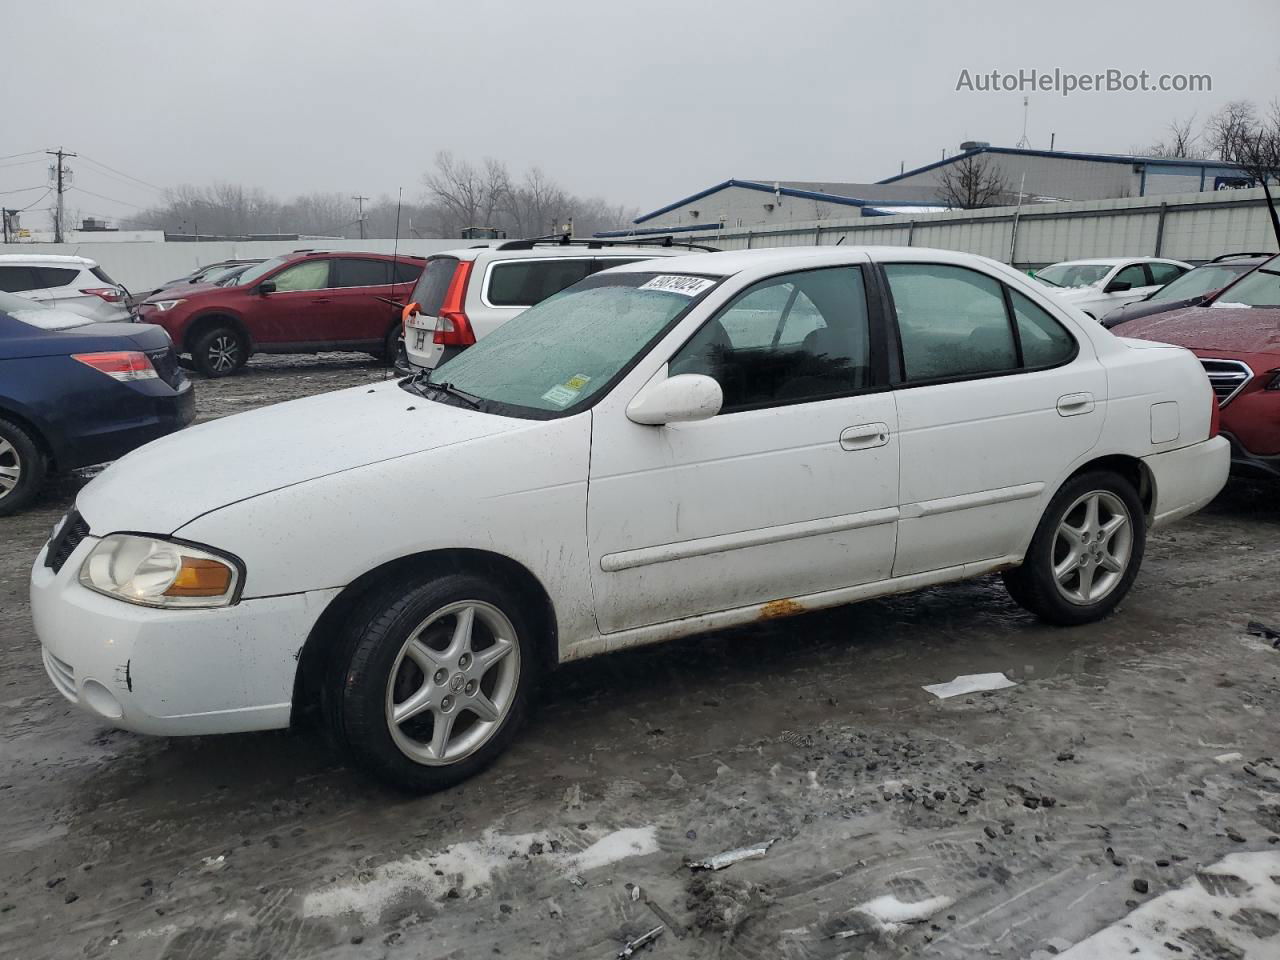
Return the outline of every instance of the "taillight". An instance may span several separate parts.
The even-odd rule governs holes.
[[[1211,404],[1212,408],[1210,425],[1209,430],[1209,439],[1219,436],[1220,428],[1221,412],[1218,397],[1211,392]]]
[[[91,288],[81,289],[79,292],[86,295],[93,295],[98,297],[109,303],[118,303],[121,299],[121,295],[119,290],[113,287],[101,287],[99,288]]]
[[[464,308],[465,295],[469,278],[473,265],[473,261],[460,261],[453,275],[437,316],[437,323],[432,341],[437,345],[454,346],[468,346],[477,342]]]
[[[72,354],[72,358],[93,368],[119,381],[125,382],[158,378],[158,374],[147,355],[141,352],[130,351]]]

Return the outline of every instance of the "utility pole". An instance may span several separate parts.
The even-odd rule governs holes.
[[[3,242],[7,245],[11,240],[11,217],[15,217],[19,211],[15,209],[5,208],[0,208],[0,220],[3,226]]]
[[[63,197],[65,190],[66,174],[70,172],[65,169],[64,158],[77,156],[76,153],[64,151],[60,146],[56,151],[52,150],[44,151],[49,155],[56,156],[56,169],[55,173],[56,183],[55,240],[56,244],[64,241],[63,226],[64,210]]]
[[[363,213],[363,205],[369,198],[365,196],[356,195],[351,198],[357,202],[358,212],[358,220],[360,239],[362,240],[366,239],[366,230],[365,217]]]

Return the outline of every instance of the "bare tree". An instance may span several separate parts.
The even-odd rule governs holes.
[[[432,199],[441,206],[451,220],[451,235],[458,235],[463,228],[477,226],[493,226],[496,214],[508,207],[511,188],[509,175],[504,163],[487,157],[479,168],[467,161],[459,161],[448,151],[440,151],[435,158],[436,170],[424,175],[424,183]]]
[[[552,224],[561,222],[564,217],[571,215],[575,203],[563,188],[548,177],[540,168],[535,166],[528,170],[520,183],[512,188],[508,196],[509,231],[517,235],[535,236],[547,233]]]
[[[1280,179],[1280,99],[1272,102],[1268,115],[1260,117],[1255,106],[1250,101],[1235,101],[1228,104],[1210,119],[1209,126],[1210,136],[1219,159],[1239,165],[1245,175],[1259,184],[1264,190],[1276,240],[1280,245],[1280,218],[1270,190],[1269,181]]]
[[[1010,200],[1011,192],[1008,182],[1003,173],[983,157],[973,153],[943,168],[939,178],[939,196],[945,204],[953,208],[970,209],[997,205]]]
[[[1195,133],[1195,114],[1185,120],[1174,119],[1168,126],[1169,138],[1155,143],[1146,148],[1134,150],[1134,154],[1160,158],[1206,159],[1209,151],[1200,144],[1202,135]]]

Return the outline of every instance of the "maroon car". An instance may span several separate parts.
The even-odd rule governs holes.
[[[1129,321],[1116,331],[1118,335],[1189,347],[1202,361],[1219,402],[1221,431],[1231,442],[1233,472],[1280,479],[1280,258],[1274,258],[1216,294],[1207,304]]]
[[[242,274],[232,285],[160,291],[139,305],[139,320],[165,327],[179,352],[190,355],[194,367],[211,378],[234,373],[255,353],[290,353],[332,351],[364,351],[378,357],[394,357],[400,332],[400,309],[388,301],[405,301],[426,264],[424,258],[367,253],[299,251],[262,262]]]

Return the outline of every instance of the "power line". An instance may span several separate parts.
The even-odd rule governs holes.
[[[14,189],[10,190],[0,191],[0,195],[10,194],[40,189],[42,188],[39,185],[31,187]]]
[[[5,160],[18,157],[29,156],[43,153],[47,151],[36,150],[2,156],[0,156],[0,160]]]
[[[0,169],[29,165],[44,162],[40,158],[29,160],[21,160],[14,163],[10,163],[0,164]]]
[[[37,204],[41,202],[52,192],[52,188],[46,188],[45,193],[38,198],[26,207],[20,209],[18,212],[25,212],[29,210]]]
[[[164,193],[166,188],[160,187],[149,182],[133,176],[87,156],[82,154],[81,158],[95,165],[103,168],[127,179],[142,185]]]
[[[146,209],[139,205],[90,191],[78,185],[69,189],[74,189],[81,193],[89,194],[89,195],[112,202],[132,207],[136,209]]]

